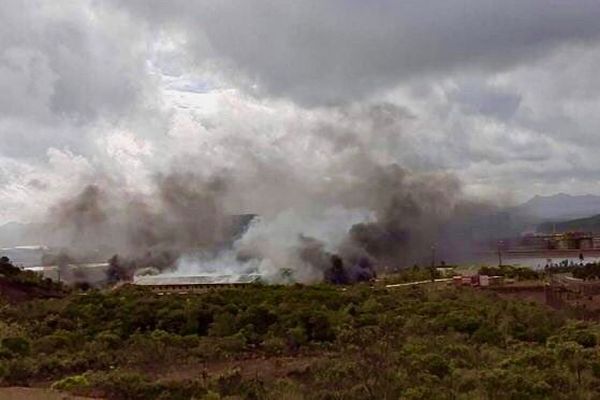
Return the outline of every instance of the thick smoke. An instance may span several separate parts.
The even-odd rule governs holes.
[[[221,274],[259,272],[269,281],[282,281],[282,271],[288,271],[296,282],[315,282],[324,279],[340,283],[371,279],[377,270],[430,262],[431,247],[436,245],[441,259],[451,259],[457,248],[465,248],[469,239],[464,233],[464,222],[490,208],[464,199],[459,179],[445,172],[414,172],[395,164],[386,153],[387,148],[400,145],[402,136],[402,122],[412,117],[400,108],[341,109],[340,118],[359,121],[347,125],[324,124],[301,133],[312,150],[303,154],[315,153],[315,158],[286,158],[284,140],[267,151],[256,151],[254,143],[230,138],[223,146],[230,151],[232,161],[226,170],[215,172],[194,159],[174,165],[170,172],[155,176],[150,190],[136,191],[104,177],[56,206],[47,223],[54,246],[65,247],[75,258],[91,254],[100,255],[106,260],[116,254],[111,263],[110,280],[124,279],[141,269],[172,274],[216,273]]]
[[[150,195],[128,192],[104,179],[87,186],[74,197],[63,201],[54,207],[44,228],[50,245],[64,249],[63,258],[67,254],[71,263],[104,260],[117,252],[120,256],[111,258],[109,275],[118,276],[131,275],[133,270],[146,267],[174,268],[178,258],[183,254],[201,249],[216,252],[228,245],[235,232],[236,219],[224,214],[220,199],[226,189],[225,181],[221,178],[204,179],[191,174],[173,174],[156,176],[154,189]],[[45,262],[50,262],[50,256]]]

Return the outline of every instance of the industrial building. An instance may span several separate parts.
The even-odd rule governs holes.
[[[509,250],[515,251],[524,250],[532,251],[533,250],[583,250],[600,249],[600,236],[594,234],[589,232],[567,232],[563,233],[541,234],[528,234],[521,237],[517,244],[509,245]]]
[[[262,282],[262,275],[258,274],[240,274],[238,275],[208,275],[186,276],[172,276],[158,275],[134,276],[133,283],[135,285],[147,287],[153,291],[159,293],[180,293],[203,292],[212,289],[234,287],[242,287]]]

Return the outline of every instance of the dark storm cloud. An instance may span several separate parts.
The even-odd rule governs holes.
[[[169,2],[140,0],[116,4],[161,27],[185,33],[190,50],[201,60],[210,57],[218,57],[237,72],[242,71],[251,82],[259,84],[259,89],[277,96],[288,96],[307,104],[323,104],[353,100],[397,84],[403,80],[466,68],[477,70],[500,70],[543,55],[562,43],[591,41],[600,35],[600,2],[589,0],[571,2],[554,0],[550,1],[490,0],[390,1],[274,1],[173,1]]]
[[[27,0],[20,2],[3,2],[0,6],[0,26],[4,27],[0,36],[2,47],[2,68],[12,72],[18,78],[22,96],[41,97],[38,101],[45,101],[49,111],[83,119],[93,118],[102,112],[126,112],[142,93],[144,82],[145,55],[136,44],[140,30],[131,27],[124,17],[115,13],[108,14],[87,0],[79,4],[70,2],[45,2]],[[10,98],[12,103],[21,99]],[[8,73],[3,77],[12,77]]]
[[[454,102],[463,106],[466,113],[472,114],[477,113],[497,118],[501,120],[510,120],[517,110],[521,102],[520,94],[495,88],[480,82],[471,82],[467,81],[457,88],[457,90],[449,93],[449,101]]]
[[[433,172],[445,169],[462,177],[467,188],[505,190],[512,184],[523,198],[533,190],[600,191],[598,149],[600,82],[596,77],[600,58],[600,2],[585,0],[575,2],[531,0],[345,1],[144,0],[118,1],[0,1],[0,193],[5,205],[0,220],[25,212],[22,203],[37,204],[36,211],[62,191],[73,191],[75,170],[85,177],[99,171],[123,175],[122,180],[132,187],[187,154],[205,168],[229,167],[244,175],[243,154],[251,148],[258,158],[250,165],[264,172],[262,184],[274,182],[290,187],[278,198],[264,200],[256,189],[246,191],[256,204],[275,203],[291,206],[298,202],[291,175],[268,167],[286,160],[298,160],[291,171],[299,177],[320,177],[359,164],[359,148],[381,164],[397,163],[408,170]]]
[[[131,24],[124,15],[107,11],[91,2],[52,2],[25,0],[25,1],[0,1],[0,130],[0,140],[7,144],[0,149],[0,153],[13,157],[40,157],[51,146],[57,147],[68,146],[80,150],[86,145],[84,125],[99,120],[117,120],[129,114],[141,104],[150,90],[146,69],[146,56],[144,46],[140,45],[141,30]]]

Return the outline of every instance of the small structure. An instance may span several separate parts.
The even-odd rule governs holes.
[[[495,275],[493,276],[489,276],[488,278],[489,282],[489,286],[502,286],[504,282],[504,277],[499,275]]]
[[[480,274],[479,279],[480,286],[485,287],[491,286],[490,285],[490,280],[488,275],[481,275]]]
[[[440,277],[445,278],[452,278],[454,275],[455,268],[453,267],[436,267],[436,271],[439,275]]]
[[[178,293],[183,294],[193,292],[203,292],[212,289],[221,288],[242,287],[261,282],[262,276],[260,274],[242,274],[238,275],[209,275],[187,276],[169,276],[162,275],[140,276],[134,276],[133,283],[135,285],[149,287],[153,292],[164,293]]]
[[[469,276],[457,275],[452,277],[452,283],[456,286],[464,286],[483,287],[487,287],[502,286],[504,283],[504,276],[488,275],[473,275]]]

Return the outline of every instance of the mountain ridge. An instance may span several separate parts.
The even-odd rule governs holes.
[[[577,195],[573,195],[562,192],[549,196],[535,195],[529,200],[513,208],[513,212],[523,216],[527,216],[539,219],[545,221],[555,221],[590,217],[595,215],[600,214],[600,196],[591,194]]]

